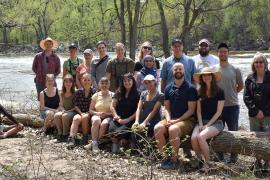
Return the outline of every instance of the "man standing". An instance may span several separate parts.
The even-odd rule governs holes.
[[[205,67],[211,67],[219,63],[218,57],[215,56],[211,54],[209,54],[210,48],[210,43],[207,39],[203,39],[199,41],[199,54],[193,57],[192,59],[194,60],[196,68],[199,70]]]
[[[164,103],[165,109],[165,118],[167,119],[160,122],[154,127],[155,138],[157,142],[160,152],[164,152],[166,144],[166,137],[168,134],[170,143],[173,149],[172,156],[171,158],[164,161],[161,165],[161,169],[176,169],[179,164],[178,155],[180,144],[180,137],[184,137],[187,135],[191,136],[192,131],[195,123],[195,119],[193,117],[196,107],[196,102],[198,98],[197,91],[195,87],[189,83],[187,81],[184,77],[185,73],[185,69],[183,64],[178,62],[173,65],[172,70],[174,78],[175,78],[174,83],[166,87],[165,92],[165,99]]]
[[[240,69],[235,67],[228,62],[229,48],[227,44],[225,43],[220,43],[218,47],[218,50],[219,64],[215,66],[214,67],[216,71],[220,71],[222,73],[222,77],[218,84],[224,91],[225,97],[225,102],[222,114],[222,118],[223,122],[227,124],[228,130],[233,131],[237,131],[238,129],[239,110],[238,93],[243,89],[244,85],[241,72]],[[235,163],[237,160],[237,154],[231,153],[230,160],[229,158],[228,163]],[[219,160],[224,160],[224,157],[222,153],[218,153],[218,156]]]
[[[79,59],[77,55],[78,48],[76,44],[73,43],[69,45],[69,59],[65,61],[64,60],[63,67],[63,78],[64,78],[66,74],[71,74],[73,77],[74,81],[76,81],[76,70],[79,65],[83,63],[83,61],[80,57]]]
[[[91,73],[92,83],[95,88],[98,89],[98,83],[101,78],[105,76],[106,76],[106,69],[108,62],[111,58],[107,55],[106,48],[106,43],[104,41],[101,41],[97,42],[96,46],[99,56],[99,58],[93,60],[91,64]]]
[[[182,63],[184,65],[185,71],[185,80],[190,83],[192,82],[192,77],[195,72],[196,74],[196,68],[193,60],[187,56],[183,54],[183,47],[182,40],[178,38],[174,38],[176,39],[173,39],[171,44],[171,48],[173,52],[173,55],[169,57],[164,61],[161,72],[161,91],[164,92],[166,86],[167,86],[174,83],[174,78],[173,74],[171,70],[173,65],[178,62]]]
[[[49,37],[48,37],[40,42],[40,47],[44,50],[36,55],[33,61],[32,68],[32,69],[36,76],[34,80],[36,86],[38,101],[40,92],[46,88],[45,84],[46,74],[54,74],[55,78],[61,71],[60,60],[58,56],[53,52],[53,49],[58,47],[58,43],[54,40],[53,40]]]
[[[123,43],[116,43],[115,47],[116,51],[116,58],[113,59],[109,61],[106,70],[106,75],[107,77],[110,81],[110,91],[115,92],[118,88],[120,85],[121,80],[123,75],[127,73],[134,73],[135,62],[132,59],[125,57],[125,47]]]

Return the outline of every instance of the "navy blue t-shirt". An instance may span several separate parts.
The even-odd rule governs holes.
[[[176,85],[174,84],[167,86],[165,90],[165,100],[169,100],[170,102],[171,117],[172,119],[181,117],[188,109],[188,102],[191,101],[197,101],[198,99],[198,94],[196,88],[192,85],[186,81],[184,81],[182,85],[180,87],[176,87]]]
[[[202,119],[209,120],[213,117],[217,110],[218,102],[219,101],[225,100],[224,92],[221,88],[214,97],[209,97],[201,99],[201,111]],[[217,118],[220,119],[221,119],[221,117]]]

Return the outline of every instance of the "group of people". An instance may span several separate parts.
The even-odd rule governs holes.
[[[183,44],[180,38],[173,39],[171,43],[172,55],[164,61],[161,70],[158,62],[153,55],[153,48],[150,42],[145,42],[141,45],[137,62],[125,56],[125,46],[121,43],[115,44],[116,57],[112,59],[106,52],[106,42],[100,41],[95,45],[99,58],[92,60],[94,52],[90,49],[84,50],[84,61],[77,57],[78,48],[74,43],[69,46],[69,59],[63,63],[63,83],[61,93],[57,87],[54,79],[60,72],[60,60],[52,49],[57,46],[57,42],[48,37],[39,44],[45,50],[36,55],[33,64],[33,70],[36,74],[35,80],[40,106],[41,116],[44,120],[44,133],[51,133],[53,127],[57,127],[57,142],[68,142],[68,147],[74,147],[80,144],[85,145],[84,149],[92,149],[94,153],[99,151],[99,144],[105,138],[110,138],[112,142],[111,150],[115,153],[119,151],[119,146],[136,140],[136,136],[131,132],[143,128],[147,137],[155,139],[159,150],[163,155],[169,143],[172,147],[172,155],[164,159],[160,167],[164,169],[176,169],[179,165],[179,151],[181,139],[190,135],[192,147],[201,163],[203,169],[207,171],[209,164],[209,148],[207,140],[216,136],[224,129],[225,123],[230,131],[238,131],[239,110],[238,93],[244,88],[244,101],[249,111],[251,131],[270,131],[269,122],[270,108],[270,78],[267,60],[263,54],[257,53],[254,57],[252,63],[252,72],[245,81],[245,87],[240,69],[228,62],[229,48],[226,43],[220,43],[217,50],[218,57],[210,54],[210,42],[206,39],[202,39],[199,43],[199,54],[191,58],[183,53]],[[255,164],[256,168],[264,168],[269,169],[269,162],[257,159]],[[237,154],[232,153],[227,163],[235,163],[237,159]],[[224,160],[224,154],[217,151],[217,160]],[[82,133],[81,141],[77,136],[78,131]],[[190,150],[184,149],[185,154],[190,155]],[[164,113],[160,110],[164,107]]]

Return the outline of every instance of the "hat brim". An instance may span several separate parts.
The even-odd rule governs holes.
[[[193,75],[193,79],[195,83],[200,83],[200,76],[204,74],[214,74],[216,81],[220,81],[221,77],[222,79],[222,74],[219,70],[218,72],[206,72],[196,73]]]
[[[53,45],[52,49],[54,49],[58,48],[58,42],[54,40],[53,40],[43,39],[45,40],[41,40],[40,42],[40,46],[43,50],[47,49],[45,47],[45,43],[46,41],[50,41],[54,44]]]

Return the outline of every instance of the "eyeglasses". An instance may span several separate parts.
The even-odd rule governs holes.
[[[254,64],[263,64],[265,62],[261,61],[255,61]]]
[[[150,47],[144,46],[143,49],[153,50],[152,49],[152,47]]]

